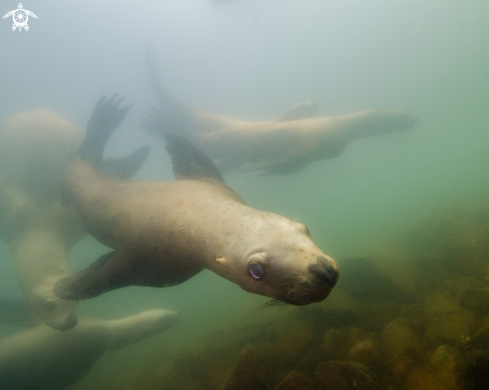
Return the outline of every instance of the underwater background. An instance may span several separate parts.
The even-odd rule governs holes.
[[[275,117],[299,101],[317,101],[319,108],[316,116],[340,115],[367,109],[397,109],[419,116],[420,122],[410,131],[379,137],[362,138],[352,142],[338,158],[313,163],[303,171],[292,175],[261,177],[255,171],[226,174],[225,181],[253,208],[274,212],[307,225],[316,244],[339,263],[341,279],[331,296],[321,303],[303,307],[259,308],[270,299],[250,294],[207,270],[179,286],[161,289],[134,287],[120,289],[78,304],[77,315],[104,319],[119,318],[150,309],[171,309],[181,313],[182,323],[157,336],[100,357],[88,375],[69,389],[215,389],[220,387],[239,357],[252,354],[258,384],[240,388],[275,388],[292,369],[307,375],[320,388],[450,389],[471,383],[464,375],[469,353],[489,356],[489,299],[487,295],[489,264],[489,108],[489,2],[481,0],[453,1],[236,0],[214,6],[205,0],[125,1],[42,1],[22,3],[40,18],[29,19],[30,31],[12,32],[10,18],[0,22],[0,121],[20,111],[46,108],[84,127],[99,96],[119,92],[133,107],[107,146],[106,156],[123,156],[145,143],[151,146],[151,155],[135,179],[174,180],[169,158],[159,141],[143,132],[138,125],[148,107],[157,104],[148,84],[143,47],[150,41],[158,60],[158,74],[167,91],[182,102],[212,112],[247,120],[263,120]],[[88,236],[71,251],[69,261],[71,272],[85,268],[109,249]],[[12,256],[6,244],[0,242],[0,296],[20,296]],[[338,377],[359,378],[357,384],[322,385],[317,369],[325,361],[357,362],[361,367],[322,370]],[[342,336],[350,349],[365,340],[372,340],[364,356],[327,343]],[[406,356],[391,346],[389,336],[398,331],[409,339]],[[487,306],[460,302],[467,287],[478,289]],[[22,329],[0,323],[0,338]],[[16,8],[16,2],[1,0],[0,14]],[[460,328],[440,335],[437,330],[460,320]],[[435,363],[448,360],[460,363],[440,368]],[[438,308],[452,308],[447,321]],[[434,383],[448,376],[452,382]]]

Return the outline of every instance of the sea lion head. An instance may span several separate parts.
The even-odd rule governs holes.
[[[46,298],[38,297],[38,301],[34,307],[35,314],[45,322],[45,324],[54,329],[60,331],[66,331],[75,327],[78,323],[78,319],[74,312],[75,302],[62,299],[55,296],[54,297]]]
[[[272,213],[259,212],[257,216],[244,225],[240,235],[240,247],[231,259],[216,259],[231,273],[224,276],[236,283],[246,291],[273,298],[273,303],[285,303],[295,305],[303,305],[324,300],[336,284],[339,276],[338,266],[334,260],[323,252],[313,243],[309,231],[305,225]]]

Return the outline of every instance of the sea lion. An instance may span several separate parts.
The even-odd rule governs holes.
[[[313,244],[308,229],[302,224],[273,213],[264,212],[248,207],[234,191],[225,185],[222,176],[214,163],[197,148],[180,136],[173,134],[166,134],[167,149],[172,159],[176,182],[124,181],[100,172],[96,167],[102,159],[101,144],[105,143],[123,118],[126,111],[104,97],[98,101],[87,127],[87,133],[77,155],[65,172],[65,185],[78,206],[88,231],[97,239],[115,250],[103,256],[87,268],[57,282],[53,290],[60,298],[74,300],[93,298],[110,290],[132,285],[162,287],[180,284],[206,268],[235,283],[246,291],[273,298],[272,302],[303,305],[324,300],[338,281],[338,269],[336,263]]]
[[[414,116],[401,111],[387,110],[375,110],[358,112],[347,115],[312,118],[317,108],[316,104],[308,102],[297,105],[275,120],[259,122],[247,122],[225,117],[188,107],[172,98],[165,90],[159,80],[151,54],[147,47],[146,60],[150,84],[158,100],[159,109],[152,109],[141,122],[141,127],[149,133],[160,137],[170,130],[185,136],[228,171],[239,169],[244,171],[262,169],[264,174],[288,174],[301,171],[312,162],[336,157],[340,155],[350,141],[366,136],[383,135],[408,130],[416,124],[418,119]]]
[[[261,169],[264,174],[288,174],[301,171],[311,163],[316,161],[334,158],[340,155],[350,142],[360,137],[383,135],[407,130],[413,127],[417,122],[417,118],[402,111],[386,110],[370,110],[346,115],[316,118],[297,121],[278,122],[242,127],[237,127],[211,132],[198,136],[203,149],[209,152],[211,156],[220,156],[223,150],[232,150],[236,160],[247,162],[240,169],[244,171]]]
[[[317,104],[313,102],[304,102],[296,104],[274,119],[262,121],[247,121],[216,114],[185,105],[168,94],[159,80],[156,69],[155,62],[151,54],[151,45],[147,45],[145,54],[147,71],[151,88],[158,101],[158,108],[152,107],[145,117],[141,120],[140,127],[149,133],[160,137],[171,129],[172,132],[185,136],[194,143],[205,150],[205,145],[200,144],[199,135],[214,131],[235,128],[241,128],[257,126],[284,121],[290,121],[311,118],[317,112]],[[222,150],[216,155],[209,156],[218,161],[219,168],[226,173],[237,169],[246,162],[235,156],[232,149]]]
[[[176,312],[164,310],[152,310],[118,320],[101,320],[81,318],[77,327],[67,332],[60,333],[43,324],[35,328],[0,339],[0,388],[7,390],[61,390],[78,381],[89,372],[91,367],[106,350],[115,350],[157,334],[170,328],[180,320]]]
[[[69,121],[47,110],[34,110],[13,115],[0,124],[0,238],[8,244],[13,254],[19,284],[22,292],[38,317],[45,321],[48,326],[61,331],[71,329],[77,322],[75,311],[76,302],[61,299],[52,292],[55,281],[69,275],[66,260],[70,249],[87,234],[76,208],[69,206],[62,202],[62,172],[70,158],[75,152],[83,137],[81,130]],[[128,177],[138,170],[148,153],[148,150],[141,150],[125,159],[109,159],[106,169],[115,172],[122,177]]]

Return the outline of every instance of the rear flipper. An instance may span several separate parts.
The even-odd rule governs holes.
[[[150,150],[149,146],[145,145],[135,151],[131,155],[121,158],[109,158],[104,160],[104,166],[106,171],[114,173],[118,177],[123,180],[127,180],[133,177],[140,169],[146,160]]]
[[[120,104],[124,98],[117,99],[118,94],[116,94],[106,101],[105,95],[100,98],[95,107],[87,125],[87,129],[85,138],[78,150],[78,154],[83,158],[88,160],[96,164],[101,164],[103,161],[103,150],[110,137],[114,131],[122,121],[129,110],[131,106],[119,108]]]

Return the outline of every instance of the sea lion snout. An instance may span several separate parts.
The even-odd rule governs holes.
[[[318,256],[317,259],[318,263],[309,265],[308,270],[323,282],[327,282],[332,289],[335,286],[338,279],[338,273],[336,269],[333,264],[332,260],[328,260],[323,256]]]

